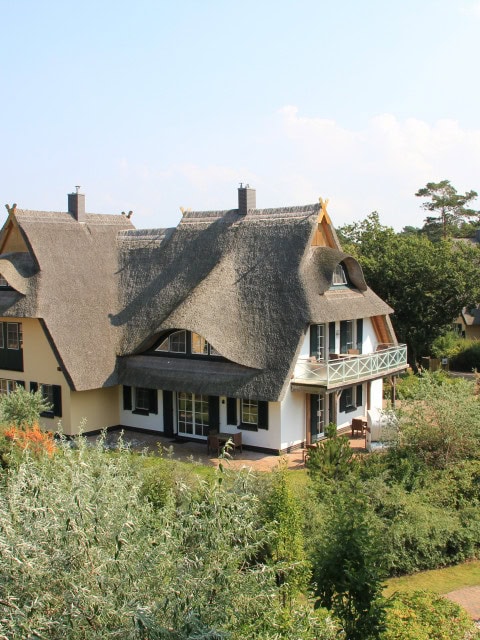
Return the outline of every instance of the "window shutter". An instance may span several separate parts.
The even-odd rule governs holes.
[[[158,414],[158,399],[157,390],[155,389],[149,389],[149,412],[154,414]]]
[[[237,398],[227,398],[227,424],[232,425],[238,425],[237,406]]]
[[[163,393],[163,414],[164,430],[164,434],[169,437],[174,435],[174,417],[173,396],[173,392],[164,390]]]
[[[61,390],[61,386],[57,385],[52,385],[53,397],[53,410],[54,416],[61,418],[62,416],[62,407]]]
[[[258,429],[264,429],[268,430],[268,401],[258,401]]]
[[[346,353],[347,351],[347,321],[341,321],[340,324],[340,353]]]
[[[330,322],[329,325],[329,353],[335,353],[335,322]]]
[[[346,395],[345,391],[346,390],[342,391],[340,398],[340,407],[339,407],[341,412],[345,412],[346,410]]]
[[[358,407],[362,406],[363,402],[363,390],[362,385],[358,385],[356,389],[356,406]]]
[[[30,391],[33,392],[37,392],[38,390],[38,383],[36,382],[32,382],[31,380],[30,385]]]
[[[362,353],[363,337],[363,319],[362,318],[358,319],[357,318],[356,335],[356,347],[359,351],[359,353]]]
[[[17,386],[22,386],[25,390],[25,381],[21,380],[16,380],[18,381],[15,381]]]
[[[310,356],[313,356],[318,357],[318,325],[314,324],[313,324],[311,325],[310,326]]]
[[[130,386],[123,385],[123,409],[126,410],[132,410],[132,390]]]
[[[219,396],[208,396],[209,420],[209,431],[219,431],[220,422],[219,415]]]

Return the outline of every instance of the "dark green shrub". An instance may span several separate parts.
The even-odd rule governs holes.
[[[335,424],[329,424],[326,428],[327,439],[319,442],[307,451],[306,460],[306,466],[311,477],[316,481],[321,482],[325,480],[341,480],[348,476],[352,470],[353,464],[353,453],[347,435],[337,435],[337,428]]]

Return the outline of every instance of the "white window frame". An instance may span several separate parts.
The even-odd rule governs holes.
[[[22,327],[22,323],[13,323],[7,322],[7,349],[17,351],[21,349],[23,341]],[[13,343],[17,346],[10,346],[11,342],[11,337],[14,338]],[[13,336],[11,336],[11,329],[13,332]]]
[[[332,278],[332,286],[348,285],[348,281],[346,273],[345,268],[340,262],[335,268]]]
[[[150,389],[135,387],[134,393],[135,397],[135,410],[149,411],[150,407]]]
[[[0,395],[8,395],[13,392],[14,392],[17,387],[17,381],[8,379],[0,379]]]
[[[249,424],[253,425],[258,426],[258,400],[254,400],[246,398],[241,398],[241,422],[245,424]]]

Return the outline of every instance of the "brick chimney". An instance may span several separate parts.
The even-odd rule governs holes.
[[[252,188],[247,184],[244,187],[243,183],[240,183],[240,187],[238,189],[238,210],[240,215],[246,215],[249,209],[256,209],[256,190]]]
[[[80,193],[79,192],[80,186],[76,186],[76,193],[68,193],[68,212],[79,222],[85,222],[85,195]]]

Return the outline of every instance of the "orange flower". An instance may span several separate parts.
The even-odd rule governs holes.
[[[20,449],[25,450],[27,448],[36,454],[47,453],[50,457],[57,450],[54,441],[53,433],[42,431],[38,424],[36,422],[32,427],[28,427],[25,429],[20,429],[14,426],[12,426],[5,431],[5,437],[11,439]]]

